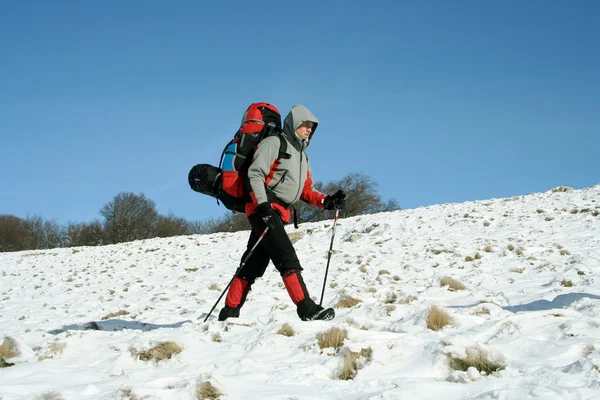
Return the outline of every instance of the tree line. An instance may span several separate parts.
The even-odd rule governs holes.
[[[244,214],[235,214],[228,211],[224,216],[200,221],[190,221],[172,214],[162,215],[158,213],[155,202],[142,193],[121,192],[101,208],[99,212],[102,218],[87,222],[72,222],[62,225],[55,220],[47,220],[40,216],[30,216],[22,218],[6,214],[0,214],[0,252],[5,252],[83,246],[94,246],[127,242],[134,240],[195,234],[207,234],[219,232],[232,232],[251,229]],[[384,202],[377,192],[378,184],[374,179],[362,173],[351,173],[339,180],[327,183],[315,182],[315,188],[324,193],[333,193],[341,188],[347,195],[347,204],[345,209],[340,211],[340,218],[401,209],[395,199]],[[300,201],[295,207],[299,222],[315,222],[332,218],[335,212],[314,207]]]

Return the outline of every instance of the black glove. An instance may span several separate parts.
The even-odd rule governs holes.
[[[346,195],[342,190],[338,190],[335,194],[327,196],[324,200],[323,206],[325,210],[343,209],[346,204]]]
[[[279,214],[276,210],[272,208],[271,204],[268,202],[263,202],[257,206],[255,210],[257,214],[261,217],[267,226],[271,229],[273,229],[279,226],[283,226],[282,220]]]

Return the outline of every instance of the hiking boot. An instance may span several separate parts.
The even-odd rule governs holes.
[[[320,320],[330,320],[334,318],[335,314],[334,310],[331,308],[324,309],[324,308],[318,305],[310,298],[306,298],[297,304],[297,313],[301,320],[305,321]]]
[[[234,308],[226,306],[222,308],[219,314],[218,320],[220,321],[224,321],[229,318],[239,318],[240,314],[240,308]]]

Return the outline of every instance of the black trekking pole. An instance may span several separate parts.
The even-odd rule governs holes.
[[[328,271],[331,257],[332,251],[335,235],[335,230],[338,218],[339,213],[339,209],[336,209],[336,212],[332,230],[332,234],[330,246],[328,256],[323,287],[321,296],[319,306],[323,306],[322,305],[324,294],[327,278]]]
[[[220,301],[223,296],[227,291],[231,285],[233,281],[238,275],[242,270],[249,259],[260,242],[264,237],[269,229],[269,227],[267,226],[249,252],[242,262],[234,275],[215,303],[206,317],[203,322],[206,322],[209,317],[212,313]]]

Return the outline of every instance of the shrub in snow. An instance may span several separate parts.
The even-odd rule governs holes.
[[[572,287],[573,285],[572,281],[564,279],[561,282],[561,286],[566,287]]]
[[[466,349],[467,358],[459,358],[450,356],[450,368],[454,370],[467,371],[470,367],[474,367],[478,372],[484,372],[489,375],[505,368],[504,364],[491,360],[485,350],[478,346],[473,346]]]
[[[119,316],[129,315],[129,312],[124,310],[121,310],[115,313],[110,313],[101,318],[103,319],[101,320],[106,320]]]
[[[353,307],[359,303],[360,303],[360,300],[348,295],[342,295],[340,299],[334,306],[334,308],[349,308]]]
[[[38,356],[38,360],[41,361],[46,359],[50,359],[54,358],[59,355],[63,352],[66,346],[66,343],[62,343],[54,342],[46,352],[45,354]]]
[[[305,234],[306,233],[301,231],[299,232],[293,232],[288,234],[288,236],[293,245],[294,244],[303,238],[304,238]]]
[[[4,360],[16,357],[20,355],[20,351],[17,344],[15,340],[10,337],[5,336],[3,341],[0,347],[0,368],[2,368],[14,365]]]
[[[278,334],[290,337],[295,335],[295,332],[291,325],[287,324],[289,323],[284,323],[281,328],[277,331],[277,335]]]
[[[466,286],[462,283],[461,282],[450,277],[446,276],[447,277],[443,277],[440,281],[440,287],[448,286],[448,290],[452,291],[465,290]]]
[[[553,188],[550,190],[554,193],[569,192],[570,192],[574,190],[573,188],[565,186],[561,186]]]
[[[139,359],[144,361],[148,361],[153,360],[157,362],[162,360],[169,359],[175,354],[180,353],[183,349],[179,345],[174,342],[162,342],[157,345],[145,351],[140,351],[132,350],[132,354]]]
[[[46,392],[41,394],[41,395],[35,397],[35,400],[63,400],[63,398],[61,394],[57,392],[53,391],[49,391],[51,392]]]
[[[371,360],[372,356],[372,349],[370,348],[362,349],[358,352],[354,352],[348,349],[345,349],[344,359],[341,367],[339,372],[334,379],[345,380],[353,379],[356,375],[359,369],[364,366],[365,363]]]
[[[344,340],[347,339],[347,331],[342,328],[335,327],[326,331],[320,332],[316,334],[318,344],[321,349],[331,348],[335,349],[336,354],[344,343]]]
[[[437,306],[432,306],[428,311],[426,320],[427,328],[436,331],[442,330],[446,326],[451,324],[452,319],[448,312],[441,308]]]
[[[409,295],[400,302],[402,304],[408,304],[414,301],[418,300],[419,299],[415,296]]]
[[[196,400],[200,400],[217,399],[222,396],[222,393],[214,386],[209,381],[201,382],[197,385],[196,390]]]

